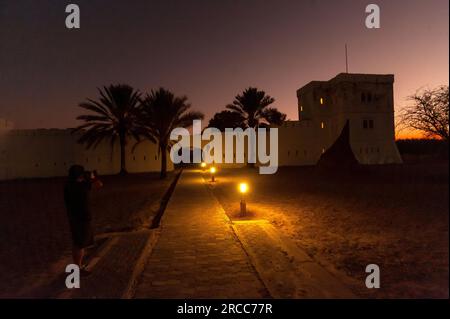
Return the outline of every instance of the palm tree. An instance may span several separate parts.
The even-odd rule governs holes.
[[[179,127],[187,128],[192,126],[193,120],[198,119],[203,119],[204,115],[200,112],[188,111],[191,106],[187,101],[187,96],[176,97],[172,92],[160,87],[158,90],[152,90],[151,93],[146,95],[141,104],[141,114],[140,125],[145,137],[158,144],[158,148],[161,155],[161,163],[160,178],[165,178],[167,174],[167,151],[171,145],[170,140],[170,134],[173,129]]]
[[[232,104],[227,105],[226,108],[241,115],[245,119],[244,122],[247,127],[255,128],[262,127],[266,127],[272,125],[280,125],[284,122],[286,115],[280,112],[275,107],[268,107],[276,100],[269,96],[263,91],[259,91],[257,88],[249,87],[240,94],[236,96]]]
[[[139,141],[139,128],[136,124],[136,119],[139,111],[140,93],[129,85],[123,84],[119,84],[97,89],[100,96],[98,100],[89,99],[85,102],[79,104],[79,107],[92,112],[94,114],[80,115],[76,119],[86,122],[73,130],[73,132],[83,131],[83,135],[79,138],[78,142],[87,145],[87,148],[96,147],[104,140],[110,140],[110,144],[112,149],[117,139],[119,140],[120,150],[120,174],[126,174],[126,163],[125,150],[128,136],[132,136]]]
[[[246,127],[245,120],[244,116],[239,113],[227,110],[222,111],[217,113],[211,118],[209,122],[208,127],[213,127],[218,129],[224,133],[226,128],[240,128],[245,129]]]

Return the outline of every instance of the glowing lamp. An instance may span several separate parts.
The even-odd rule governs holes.
[[[246,206],[245,195],[248,191],[249,188],[247,183],[241,182],[238,187],[239,191],[241,194],[240,209],[240,213],[241,217],[245,216],[246,214]]]
[[[205,162],[201,162],[201,164],[200,165],[203,170],[205,170],[206,166],[206,163]]]
[[[248,184],[246,183],[240,183],[239,185],[239,189],[240,193],[246,193],[248,190]]]
[[[214,174],[216,173],[216,169],[213,165],[210,169],[211,177],[211,182],[215,182],[215,178]]]

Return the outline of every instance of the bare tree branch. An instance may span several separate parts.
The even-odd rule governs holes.
[[[427,137],[438,137],[448,142],[449,136],[449,86],[441,86],[435,89],[428,89],[410,96],[409,99],[412,103],[411,105],[403,108],[399,116],[398,126],[410,128],[424,132]]]

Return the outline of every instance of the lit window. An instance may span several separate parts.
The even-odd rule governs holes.
[[[325,148],[323,148],[322,151],[322,153],[325,153]]]
[[[300,106],[300,110],[302,113],[303,109],[303,106]]]
[[[321,122],[321,127],[323,130],[325,126],[324,122]]]
[[[323,105],[324,103],[324,99],[322,98],[320,98],[320,104]]]

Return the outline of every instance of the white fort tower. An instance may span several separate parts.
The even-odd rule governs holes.
[[[359,74],[342,73],[328,81],[313,81],[297,90],[299,121],[287,121],[279,131],[279,165],[312,165],[318,162],[322,154],[326,152],[339,137],[348,121],[349,127],[349,142],[354,155],[360,164],[377,164],[402,163],[401,158],[395,143],[393,89],[394,75]]]

